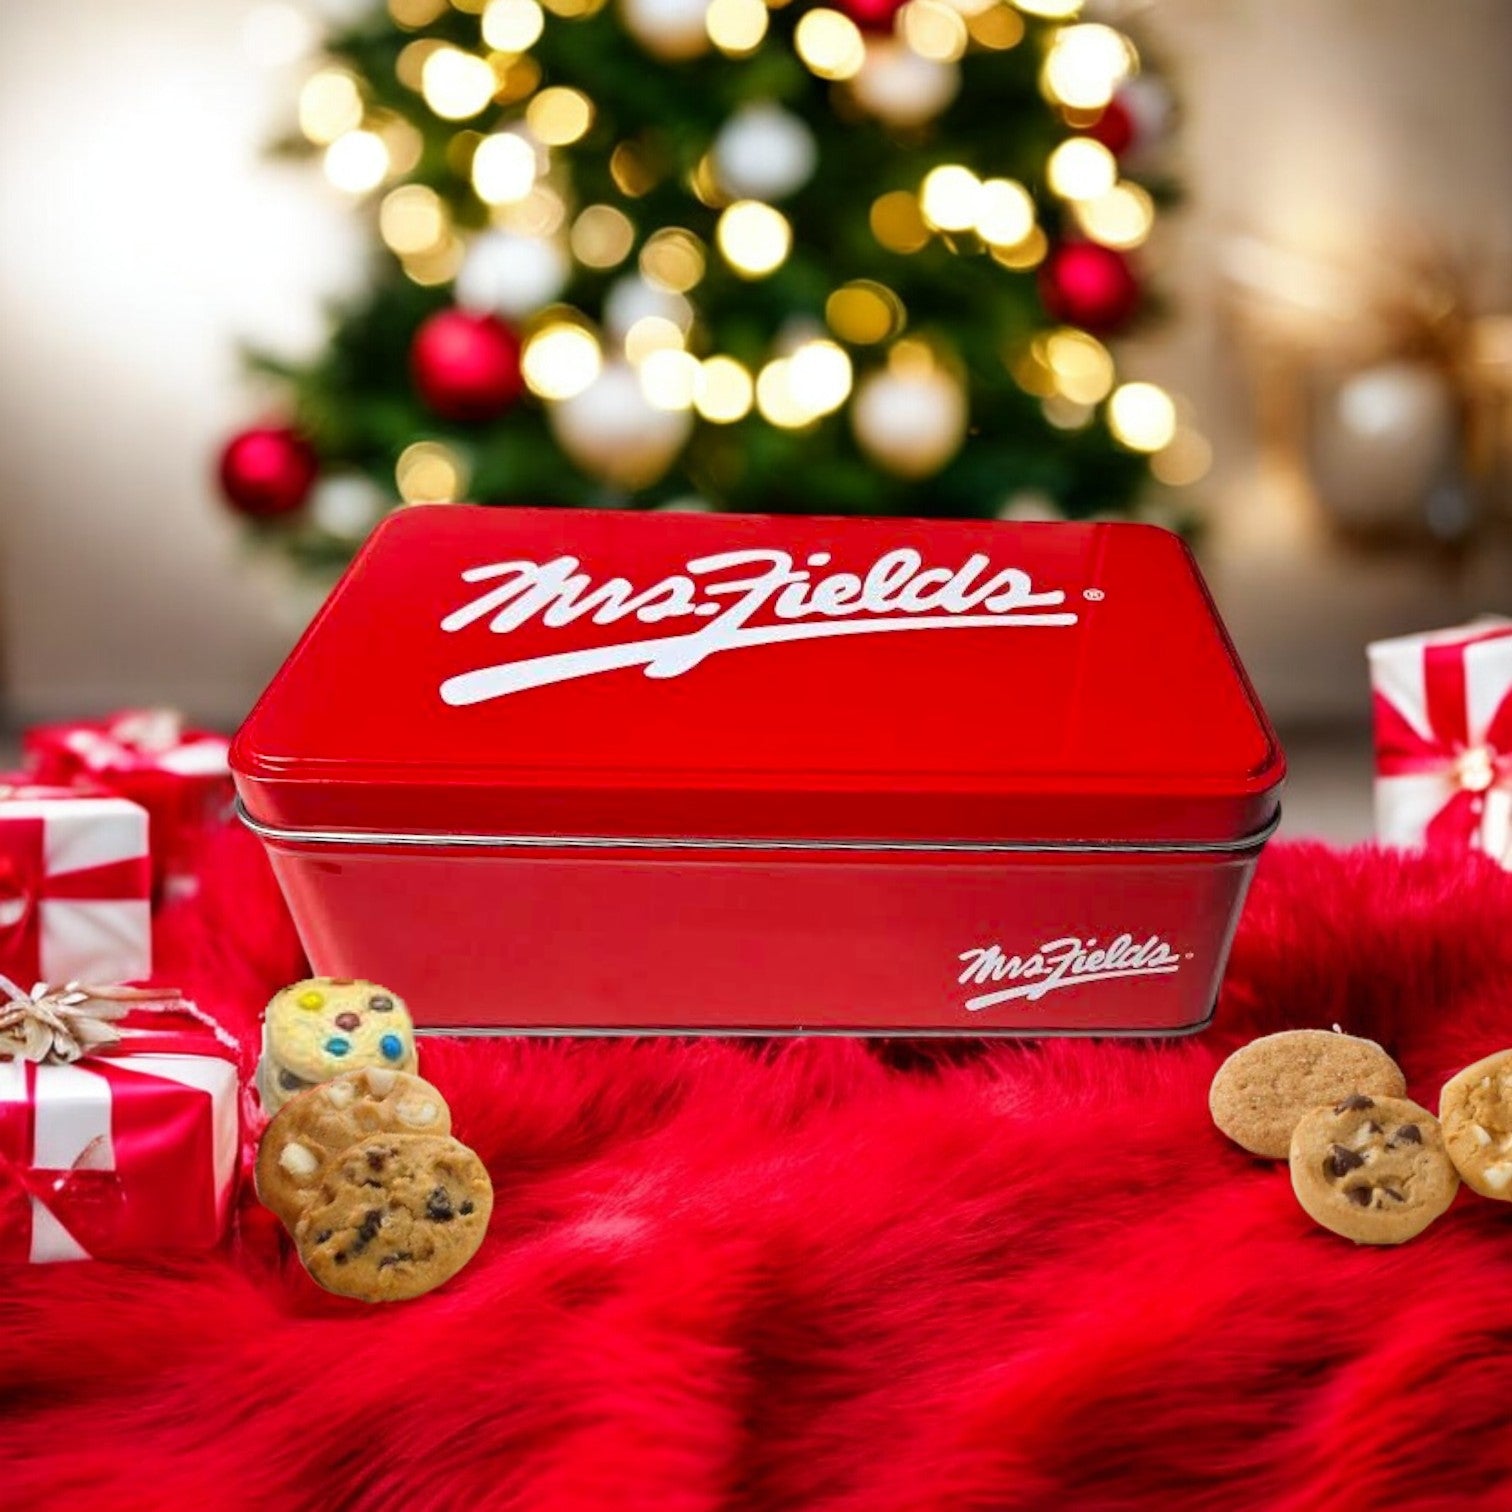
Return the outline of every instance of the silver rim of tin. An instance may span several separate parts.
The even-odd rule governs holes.
[[[1280,807],[1262,828],[1238,839],[1217,841],[1183,840],[1139,842],[1051,841],[984,842],[839,839],[812,840],[739,838],[482,834],[303,829],[273,826],[251,816],[239,797],[234,808],[242,824],[265,840],[304,845],[429,849],[707,851],[739,851],[992,854],[1053,853],[1176,854],[1237,854],[1259,849],[1273,834],[1281,819]]]

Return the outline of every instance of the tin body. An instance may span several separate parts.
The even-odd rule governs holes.
[[[1248,880],[1276,816],[1283,759],[1183,544],[1152,527],[738,517],[443,508],[403,511],[375,533],[237,736],[231,759],[246,820],[262,836],[316,971],[390,982],[428,1028],[581,1032],[1183,1033],[1208,1020]]]

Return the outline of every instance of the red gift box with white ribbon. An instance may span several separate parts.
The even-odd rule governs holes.
[[[234,1041],[186,1004],[169,1013],[131,1011],[121,1020],[113,1043],[94,1044],[72,1063],[47,1063],[0,1055],[0,1264],[124,1258],[213,1247],[225,1232],[238,1165],[240,1132],[237,1055]],[[32,1000],[16,996],[8,1006],[26,1008]],[[18,989],[6,982],[0,1000]]]
[[[33,780],[61,785],[81,784],[109,791],[142,806],[149,814],[155,886],[158,898],[193,895],[200,841],[206,825],[230,814],[233,792],[227,762],[228,740],[221,735],[187,726],[181,715],[170,709],[126,710],[98,720],[39,726],[26,732],[24,743]]]
[[[79,789],[49,787],[0,776],[0,972],[20,982],[74,980],[127,981],[145,978],[151,971],[151,869],[146,811],[122,797]]]
[[[1386,844],[1480,851],[1512,869],[1512,619],[1486,617],[1460,627],[1377,642],[1369,647],[1375,716],[1377,775],[1375,788],[1377,837]]]

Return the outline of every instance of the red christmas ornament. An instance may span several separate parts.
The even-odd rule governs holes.
[[[290,513],[302,507],[318,474],[319,462],[313,447],[296,431],[286,427],[260,427],[247,430],[229,439],[219,459],[219,478],[226,500],[238,513],[255,518],[272,518]]]
[[[1039,269],[1039,290],[1046,309],[1056,320],[1100,334],[1110,332],[1125,324],[1135,311],[1142,291],[1127,260],[1118,251],[1092,243],[1067,243],[1053,249]]]
[[[1135,119],[1127,104],[1115,95],[1104,108],[1101,115],[1084,133],[1100,143],[1116,157],[1123,156],[1135,142],[1138,133]]]
[[[451,308],[432,315],[417,329],[410,352],[411,375],[417,392],[425,404],[442,418],[466,423],[490,420],[510,407],[521,394],[520,344],[512,330],[494,315]]]
[[[901,8],[903,0],[840,0],[839,8],[863,31],[878,32],[891,32],[897,11]]]

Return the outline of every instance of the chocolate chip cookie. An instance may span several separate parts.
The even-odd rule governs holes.
[[[326,1164],[370,1133],[450,1134],[450,1109],[434,1087],[410,1074],[374,1067],[350,1071],[320,1086],[294,1096],[275,1116],[262,1135],[255,1170],[257,1197],[291,1230],[305,1209],[317,1196]]]
[[[1495,1200],[1512,1201],[1512,1050],[1502,1050],[1461,1070],[1445,1084],[1440,1095],[1439,1114],[1449,1155],[1465,1183],[1481,1195]]]
[[[451,1137],[376,1133],[361,1140],[328,1165],[316,1198],[295,1225],[295,1238],[300,1257],[313,1279],[330,1291],[369,1302],[414,1298],[446,1282],[471,1259],[484,1239],[494,1199],[488,1173],[475,1153]]]
[[[1290,1164],[1292,1184],[1302,1208],[1322,1226],[1360,1244],[1397,1244],[1416,1236],[1448,1208],[1459,1186],[1459,1177],[1447,1153],[1438,1119],[1406,1098],[1352,1094],[1335,1105],[1313,1109],[1299,1121],[1291,1139]]]
[[[1281,1032],[1258,1038],[1231,1054],[1216,1073],[1210,1089],[1210,1110],[1216,1126],[1231,1139],[1253,1153],[1277,1159],[1288,1157],[1294,1129],[1305,1113],[1316,1107],[1335,1104],[1353,1092],[1382,1097],[1402,1097],[1406,1091],[1404,1074],[1381,1046],[1371,1041],[1331,1031],[1304,1029]]]

